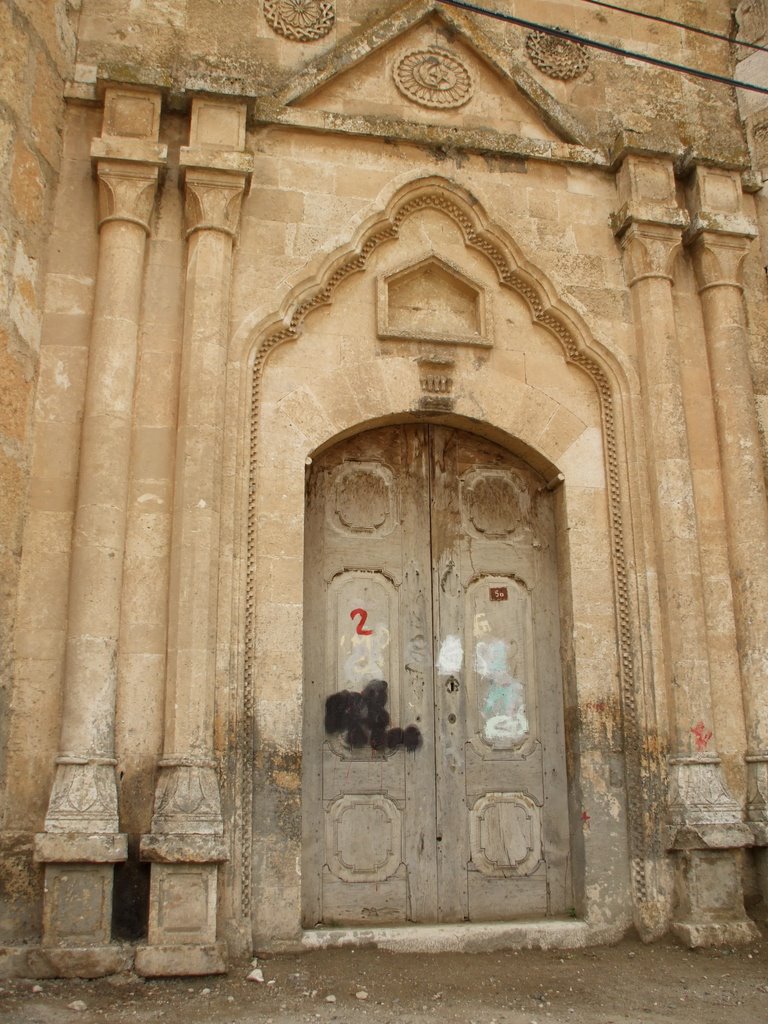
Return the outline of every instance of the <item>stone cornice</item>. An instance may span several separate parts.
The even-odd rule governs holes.
[[[572,143],[547,140],[539,140],[483,128],[467,128],[423,123],[363,114],[345,114],[334,112],[283,107],[268,98],[256,102],[253,113],[254,122],[264,125],[279,125],[315,132],[327,132],[344,135],[370,137],[416,144],[446,151],[461,151],[494,154],[522,159],[546,160],[608,168],[608,158],[599,150]]]

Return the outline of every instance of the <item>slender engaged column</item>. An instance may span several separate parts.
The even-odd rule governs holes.
[[[737,898],[737,865],[732,849],[751,843],[751,834],[742,821],[741,808],[729,793],[716,749],[699,539],[674,310],[671,268],[688,218],[676,205],[672,161],[627,155],[619,173],[618,186],[623,205],[615,226],[625,254],[636,329],[653,510],[653,523],[664,624],[665,660],[672,716],[668,847],[681,852],[678,862],[678,904],[675,930],[691,944],[725,940],[725,930],[730,941],[748,940],[753,934]],[[707,889],[716,882],[728,893],[725,906],[707,906]]]
[[[725,503],[728,548],[747,732],[748,820],[758,845],[768,846],[768,512],[762,454],[748,348],[741,270],[751,240],[757,235],[756,225],[741,215],[741,182],[738,173],[701,167],[695,170],[689,192],[693,221],[686,237],[691,247],[700,292],[712,382]]]
[[[100,243],[81,441],[78,492],[72,544],[61,744],[44,830],[36,839],[36,860],[46,863],[43,946],[89,947],[91,952],[81,973],[104,973],[115,968],[116,946],[110,952],[113,863],[127,859],[126,837],[120,834],[114,752],[116,670],[126,522],[132,410],[146,241],[165,147],[157,144],[161,102],[159,94],[112,89],[106,93],[103,133],[92,145],[100,202]],[[92,948],[103,947],[101,958]]]
[[[164,752],[160,765],[151,834],[142,837],[142,857],[152,862],[148,945],[137,953],[137,970],[146,975],[222,973],[226,957],[217,936],[217,867],[227,856],[214,746],[214,705],[221,464],[232,247],[252,158],[245,153],[245,106],[197,99],[193,101],[190,146],[182,150],[181,163],[185,181],[188,249],[174,506]]]

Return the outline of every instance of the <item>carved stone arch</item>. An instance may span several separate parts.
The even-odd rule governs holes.
[[[246,576],[246,627],[244,696],[247,718],[254,710],[255,571],[254,546],[256,497],[255,484],[260,442],[258,420],[261,384],[270,353],[283,343],[299,339],[309,314],[331,303],[338,288],[353,275],[365,271],[372,254],[382,246],[398,239],[400,228],[408,218],[426,210],[437,211],[452,219],[460,230],[466,246],[483,255],[493,269],[500,287],[512,290],[526,301],[532,324],[542,326],[558,341],[566,361],[588,374],[599,397],[606,470],[618,643],[618,657],[625,743],[632,887],[637,925],[647,935],[653,930],[659,896],[654,866],[660,849],[659,824],[644,813],[652,803],[651,790],[658,785],[659,762],[646,752],[647,698],[637,651],[639,601],[630,570],[632,540],[624,518],[630,503],[628,473],[623,457],[629,429],[623,409],[635,382],[618,357],[595,340],[577,312],[560,299],[546,276],[526,258],[507,232],[488,218],[479,202],[463,188],[445,179],[432,177],[411,182],[399,189],[382,210],[363,222],[350,245],[330,256],[317,274],[291,290],[278,312],[264,320],[250,335],[250,410],[247,571]],[[244,906],[250,905],[249,802],[245,793],[242,806]],[[391,410],[408,416],[413,410]]]

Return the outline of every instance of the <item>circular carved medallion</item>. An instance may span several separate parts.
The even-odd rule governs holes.
[[[397,63],[394,70],[394,78],[399,91],[407,98],[423,106],[442,109],[458,107],[466,103],[472,96],[473,84],[469,71],[462,61],[449,51],[437,46],[424,50],[416,50],[406,53]]]
[[[535,31],[528,34],[526,41],[526,48],[530,59],[537,68],[550,77],[566,81],[574,79],[583,74],[589,66],[590,58],[589,51],[584,45],[565,39],[555,37],[543,32]]]
[[[310,42],[321,38],[329,32],[335,21],[334,3],[330,0],[264,0],[264,12],[267,22],[274,31],[288,39],[301,42]]]

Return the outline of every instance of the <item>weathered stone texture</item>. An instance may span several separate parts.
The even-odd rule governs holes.
[[[39,941],[28,966],[41,974],[97,975],[131,965],[146,976],[223,971],[230,953],[302,942],[302,800],[312,782],[303,733],[307,628],[306,469],[320,453],[368,428],[433,422],[498,443],[537,472],[555,514],[568,816],[571,905],[591,939],[617,936],[633,922],[648,939],[673,928],[690,944],[750,939],[742,896],[759,893],[768,841],[768,714],[763,616],[768,535],[759,459],[768,452],[767,242],[768,108],[717,86],[599,52],[561,78],[531,59],[524,31],[423,0],[335,0],[335,18],[302,42],[272,28],[261,0],[1,0],[0,10],[0,614],[0,942]],[[514,13],[719,74],[763,74],[759,63],[721,42],[569,0],[517,0]],[[684,0],[673,16],[727,35],[733,3]],[[418,82],[403,73],[424,52],[434,61]],[[643,12],[670,16],[667,0],[644,0]]]
[[[25,678],[17,660],[19,648],[14,638],[24,518],[27,509],[32,437],[32,414],[39,363],[46,248],[61,161],[65,79],[72,74],[75,43],[73,23],[78,5],[63,0],[47,3],[24,0],[4,0],[0,6],[0,34],[2,53],[0,66],[0,338],[0,592],[0,829],[20,830],[37,824],[25,816],[22,806],[37,796],[28,765],[24,770],[28,792],[19,804],[8,798],[11,750],[25,744],[12,730],[21,720],[14,714],[12,693],[15,677],[17,693]],[[30,892],[39,885],[38,873],[31,865],[31,841],[8,833],[8,844],[0,839],[0,858],[3,862],[1,937],[33,935],[37,928],[38,901]]]

